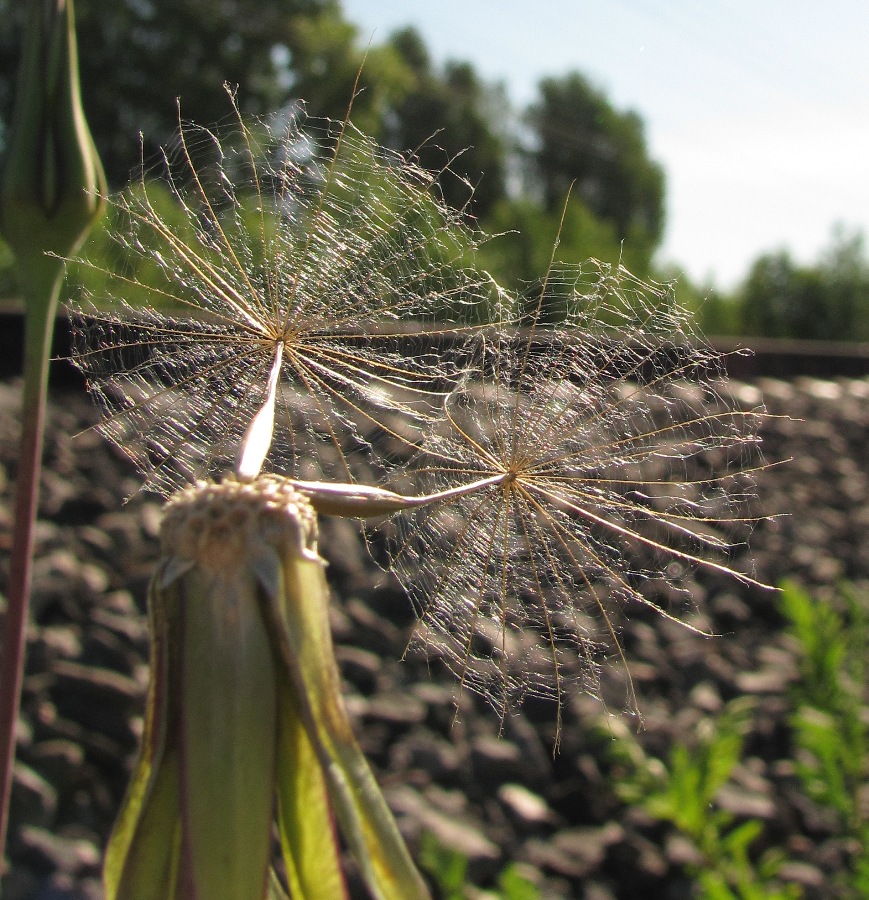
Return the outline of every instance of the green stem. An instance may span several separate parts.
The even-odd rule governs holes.
[[[28,603],[31,583],[34,527],[38,498],[51,340],[63,271],[61,261],[45,258],[32,268],[26,307],[22,424],[11,559],[0,673],[0,820],[0,848],[5,848],[15,749],[15,734],[23,675]],[[25,266],[18,271],[25,277]]]

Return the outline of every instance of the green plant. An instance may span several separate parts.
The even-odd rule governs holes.
[[[433,834],[426,832],[421,842],[419,857],[420,867],[431,876],[439,890],[442,900],[468,900],[471,891],[482,893],[468,881],[468,859],[458,851],[444,847]],[[497,897],[501,900],[538,900],[541,896],[539,889],[530,881],[522,875],[521,870],[514,864],[509,864],[497,875],[495,888],[484,891],[486,897]]]
[[[443,846],[433,834],[427,832],[423,837],[420,845],[419,858],[419,866],[431,876],[438,887],[443,900],[463,900],[467,879],[468,859],[459,852]]]
[[[353,734],[342,700],[328,623],[328,591],[317,547],[316,517],[306,499],[284,479],[264,476],[250,480],[202,483],[176,494],[168,505],[161,530],[163,553],[149,596],[153,670],[142,751],[107,851],[105,881],[107,900],[169,900],[196,897],[261,900],[269,880],[273,821],[277,824],[287,881],[292,898],[339,898],[345,895],[334,816],[374,897],[409,900],[428,896]],[[280,896],[278,879],[271,875],[271,897]]]
[[[19,287],[24,297],[25,321],[24,378],[22,398],[22,423],[10,567],[0,677],[0,854],[4,854],[17,720],[24,663],[25,636],[33,554],[33,529],[37,506],[51,341],[64,268],[63,259],[76,251],[103,209],[105,186],[101,165],[90,135],[81,104],[72,0],[50,4],[29,0],[13,122],[4,159],[0,195],[0,231],[14,254]]]
[[[866,719],[867,687],[867,665],[866,648],[869,641],[869,604],[866,597],[844,586],[833,604],[818,602],[792,581],[782,584],[781,607],[800,652],[800,677],[791,690],[794,755],[797,773],[808,797],[835,812],[843,832],[856,840],[859,851],[853,859],[851,872],[842,878],[859,895],[869,894],[869,825],[861,798],[869,768],[869,724]]]
[[[731,701],[717,718],[703,720],[698,727],[696,740],[690,744],[675,744],[666,763],[646,755],[637,741],[625,733],[611,743],[609,754],[617,766],[613,772],[616,792],[624,802],[638,804],[656,819],[671,822],[695,845],[703,862],[689,865],[688,870],[702,892],[702,896],[711,900],[781,900],[801,896],[795,885],[782,885],[776,876],[783,859],[779,850],[768,850],[758,859],[750,854],[751,845],[761,836],[763,825],[757,819],[735,824],[733,815],[715,805],[716,796],[729,779],[741,755],[745,731],[749,725],[753,709],[753,699],[742,697]]]

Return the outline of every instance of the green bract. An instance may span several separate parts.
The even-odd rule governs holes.
[[[374,897],[407,900],[429,896],[353,735],[340,693],[340,680],[331,644],[323,563],[317,554],[317,523],[308,501],[286,479],[263,475],[251,483],[231,478],[219,484],[202,482],[177,494],[168,504],[162,529],[163,557],[151,587],[152,677],[141,755],[106,855],[105,878],[107,900],[175,899],[257,900],[283,895],[278,880],[270,870],[272,823],[277,822],[289,890],[294,899],[345,897],[334,817]]]

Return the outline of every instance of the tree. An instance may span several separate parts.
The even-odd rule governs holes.
[[[497,274],[498,279],[511,289],[527,288],[545,275],[553,253],[553,246],[557,239],[556,261],[575,265],[592,256],[610,264],[619,263],[621,250],[613,225],[595,216],[579,198],[572,198],[561,223],[561,213],[550,214],[529,197],[500,201],[485,222],[488,231],[499,236],[487,241],[478,252],[482,259],[483,268]],[[635,260],[625,259],[625,264],[633,269]]]
[[[859,235],[848,235],[840,230],[834,233],[832,245],[816,266],[801,266],[795,263],[789,253],[782,251],[761,256],[753,265],[740,294],[740,305],[745,333],[773,337],[831,340],[869,340],[869,263],[866,258],[863,238]]]
[[[655,249],[663,235],[665,178],[661,166],[649,157],[644,134],[643,122],[635,111],[619,112],[584,75],[574,72],[560,78],[545,78],[539,85],[540,100],[529,109],[527,117],[535,133],[538,148],[531,153],[532,167],[541,184],[546,208],[552,212],[560,207],[571,184],[575,183],[574,189],[596,215],[614,224],[619,239],[630,243],[639,241]]]
[[[380,140],[386,140],[385,124],[394,108],[414,87],[414,74],[398,50],[390,45],[360,46],[358,27],[344,20],[336,3],[326,11],[313,15],[299,15],[293,19],[291,36],[286,45],[289,51],[288,68],[291,80],[290,91],[292,97],[304,100],[308,111],[314,115],[342,120],[347,112],[353,86],[359,76],[358,91],[353,101],[352,120],[357,127]]]
[[[818,271],[797,266],[786,251],[761,256],[752,266],[742,294],[743,322],[748,333],[770,337],[810,339],[829,336],[828,309],[824,301],[822,280]]]
[[[448,165],[450,169],[440,178],[440,185],[447,201],[458,208],[464,206],[474,192],[470,207],[476,215],[485,215],[504,197],[506,181],[506,139],[497,124],[506,120],[506,100],[502,90],[485,84],[468,62],[450,62],[439,72],[433,67],[427,50],[419,33],[410,27],[394,34],[389,42],[413,73],[414,85],[393,108],[386,140],[397,149],[411,149],[416,151],[423,166],[436,171]]]
[[[139,133],[143,135],[145,157],[149,158],[177,127],[176,98],[180,98],[182,116],[201,123],[216,122],[228,116],[229,108],[221,86],[225,82],[240,86],[239,105],[245,114],[268,114],[303,96],[314,114],[343,117],[350,100],[352,86],[365,54],[357,45],[357,28],[344,20],[338,0],[192,0],[177,4],[171,0],[78,0],[76,5],[84,105],[111,184],[116,187],[125,182],[140,158]],[[362,79],[363,92],[355,103],[355,119],[361,127],[378,131],[384,110],[410,81],[397,53],[374,47],[368,54]],[[7,121],[17,68],[20,29],[12,26],[0,32],[0,120]],[[17,0],[0,0],[0,19],[21,26]]]

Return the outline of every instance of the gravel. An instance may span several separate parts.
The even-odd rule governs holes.
[[[775,592],[745,588],[721,576],[696,574],[690,587],[715,638],[705,638],[639,609],[625,631],[625,646],[645,725],[618,714],[626,686],[618,667],[606,673],[603,689],[612,713],[590,697],[574,696],[565,708],[560,752],[554,756],[555,712],[551,704],[531,700],[503,723],[474,697],[463,696],[456,714],[453,683],[443,673],[403,654],[413,617],[396,583],[369,563],[355,530],[346,522],[323,520],[322,546],[335,592],[333,626],[348,704],[358,735],[414,852],[427,832],[467,857],[469,878],[489,887],[507,864],[516,861],[545,897],[632,898],[693,896],[684,866],[696,861],[696,849],[673,828],[618,800],[610,777],[612,736],[630,729],[648,754],[665,758],[674,741],[689,741],[731,698],[748,694],[756,701],[742,761],[716,801],[740,821],[754,817],[765,827],[757,849],[776,844],[789,856],[785,874],[810,897],[834,896],[826,886],[855,849],[835,838],[835,822],[800,792],[791,761],[787,692],[798,673],[793,644],[783,633]],[[148,641],[144,610],[146,587],[157,555],[160,501],[137,491],[138,480],[125,458],[88,428],[95,415],[86,396],[58,391],[51,396],[36,548],[35,584],[13,794],[5,900],[97,900],[101,855],[135,758],[148,675]],[[800,379],[737,383],[730,388],[747,405],[763,399],[773,417],[764,426],[764,455],[771,466],[758,477],[762,509],[774,517],[757,527],[752,542],[753,571],[765,583],[795,577],[824,602],[843,578],[869,588],[869,379]],[[0,543],[5,551],[0,578],[5,583],[11,527],[10,489],[16,478],[19,384],[0,382]]]

